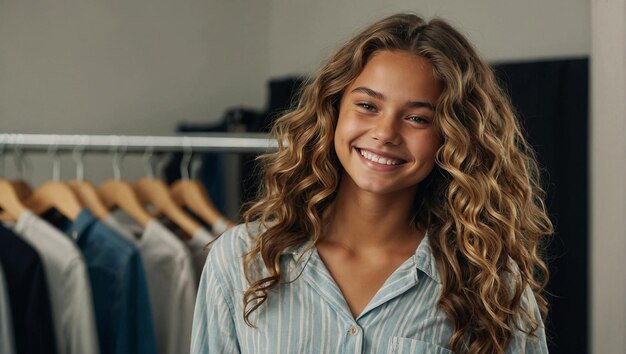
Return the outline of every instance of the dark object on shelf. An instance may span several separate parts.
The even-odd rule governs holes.
[[[241,107],[229,109],[224,115],[221,121],[217,123],[206,123],[200,124],[180,123],[176,132],[183,133],[220,132],[269,132],[273,123],[281,114],[289,109],[296,98],[300,87],[305,79],[300,77],[281,78],[269,81],[269,101],[267,111],[259,112],[253,109]],[[223,212],[225,208],[224,181],[224,175],[215,171],[224,171],[224,153],[202,153],[202,166],[199,172],[199,176],[194,176],[204,184],[216,207]],[[255,159],[258,154],[240,154],[240,205],[255,199],[260,179],[258,174],[259,170]],[[168,184],[180,178],[180,162],[182,157],[182,153],[174,153],[170,159],[164,170],[164,177]]]

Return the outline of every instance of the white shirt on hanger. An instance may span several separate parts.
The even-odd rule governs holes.
[[[13,331],[11,314],[10,303],[8,296],[7,287],[4,272],[0,264],[0,353],[13,354],[15,353]]]
[[[169,354],[188,353],[190,349],[191,334],[197,286],[196,277],[192,262],[192,257],[184,244],[170,231],[163,225],[155,219],[151,220],[141,232],[139,237],[135,236],[131,230],[140,230],[140,226],[135,223],[122,211],[116,210],[113,215],[109,214],[103,221],[108,226],[123,236],[135,243],[141,255],[147,279],[158,350],[159,354]]]
[[[58,353],[77,354],[99,354],[99,348],[91,289],[85,262],[79,250],[66,235],[30,211],[24,211],[14,226],[14,231],[31,245],[40,254],[49,286],[49,291],[56,337]]]
[[[229,227],[229,223],[227,219],[225,218],[219,218],[211,227],[212,231],[214,235],[219,236],[223,234]]]

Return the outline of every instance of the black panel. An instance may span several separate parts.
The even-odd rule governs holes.
[[[496,72],[510,92],[513,103],[528,134],[529,140],[536,150],[540,164],[544,168],[543,175],[544,187],[547,191],[547,206],[556,227],[556,234],[548,246],[549,265],[551,274],[548,290],[550,294],[548,298],[551,308],[547,321],[550,353],[587,353],[588,315],[587,311],[588,299],[588,191],[588,59],[565,60],[495,65]]]

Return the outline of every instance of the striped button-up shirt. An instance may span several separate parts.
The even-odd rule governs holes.
[[[426,235],[412,257],[408,259],[390,276],[358,317],[354,318],[341,292],[314,247],[305,252],[308,243],[281,255],[281,266],[288,280],[269,293],[267,301],[251,315],[251,321],[257,328],[248,327],[244,322],[243,295],[248,286],[243,271],[243,258],[252,242],[245,227],[241,225],[228,231],[215,242],[206,262],[198,292],[192,334],[192,353],[261,353],[266,354],[289,353],[414,353],[447,354],[453,352],[446,348],[453,331],[452,323],[437,303],[441,288],[441,282]],[[506,353],[547,353],[545,334],[543,326],[531,337],[518,330],[507,349]],[[540,319],[535,297],[528,288],[522,299],[522,306]]]

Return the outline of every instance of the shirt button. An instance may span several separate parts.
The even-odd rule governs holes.
[[[358,328],[354,325],[352,325],[349,330],[349,333],[354,336],[358,334]]]

